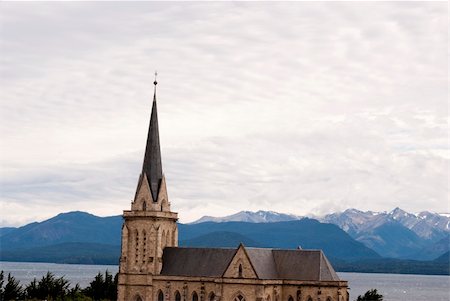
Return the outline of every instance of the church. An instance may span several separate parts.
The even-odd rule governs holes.
[[[162,167],[158,123],[155,80],[154,84],[155,88],[147,140],[142,169],[134,198],[131,203],[131,210],[125,210],[123,214],[122,240],[118,284],[118,301],[348,301],[348,283],[340,279],[321,250],[248,248],[241,244],[235,248],[200,248],[178,247],[177,213],[171,211],[166,182]]]

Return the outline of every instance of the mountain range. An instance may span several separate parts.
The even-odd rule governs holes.
[[[355,209],[349,209],[342,212],[330,214],[320,217],[312,217],[322,222],[335,224],[356,240],[380,254],[380,256],[404,259],[431,260],[441,255],[449,250],[450,214],[440,214],[424,211],[417,214],[408,213],[398,207],[389,212],[362,211]],[[296,215],[279,213],[271,211],[242,211],[235,214],[223,217],[215,217],[205,216],[192,223],[217,222],[241,221],[259,223],[266,223],[284,221],[300,220],[305,217]]]
[[[374,258],[380,257],[377,253],[351,238],[348,234],[335,225],[322,223],[316,220],[306,218],[301,220],[270,223],[231,222],[217,223],[178,224],[180,245],[191,246],[235,247],[241,242],[254,247],[296,248],[300,246],[309,249],[323,249],[329,256],[347,260]],[[1,245],[1,257],[3,261],[15,258],[21,253],[28,259],[29,255],[49,252],[48,246],[65,246],[69,243],[91,244],[99,244],[113,246],[120,246],[122,220],[121,216],[100,217],[84,212],[71,212],[61,214],[40,223],[32,223],[19,228],[7,231],[0,237]],[[83,256],[79,253],[73,256]],[[87,252],[86,256],[91,253]]]
[[[39,223],[35,222],[12,230],[10,229],[0,236],[1,250],[26,249],[64,243],[78,242],[106,244],[113,245],[120,245],[122,220],[122,216],[103,217],[99,217],[85,212],[75,211],[76,212],[62,213],[54,217]]]
[[[272,211],[263,211],[261,210],[256,212],[248,211],[242,211],[235,214],[223,217],[219,217],[205,216],[191,223],[192,224],[207,222],[230,222],[234,221],[239,222],[264,223],[279,222],[286,221],[299,220],[305,217],[289,214],[279,213]]]
[[[428,229],[423,221],[420,226],[412,221],[413,217],[402,213],[399,208],[389,213],[379,213],[363,212],[352,209],[338,214],[325,216],[319,220],[298,216],[267,211],[250,212],[244,211],[232,216],[219,218],[205,217],[193,223],[187,224],[179,224],[179,241],[181,246],[204,247],[235,247],[241,242],[250,247],[256,247],[322,249],[332,262],[342,271],[363,271],[396,272],[441,274],[448,274],[448,232],[445,221],[439,217],[427,215],[413,215],[425,220],[434,220],[435,228]],[[60,214],[43,222],[33,223],[17,228],[0,228],[0,259],[6,261],[31,261],[98,264],[117,264],[120,252],[120,235],[122,223],[122,216],[100,217],[87,213],[78,211]],[[409,256],[396,256],[403,253],[414,254]],[[414,231],[421,231],[421,236]],[[384,259],[391,256],[395,259]]]

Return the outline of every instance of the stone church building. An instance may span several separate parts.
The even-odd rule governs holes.
[[[156,81],[155,90],[143,166],[134,198],[131,204],[131,210],[125,210],[123,216],[122,241],[118,285],[118,301],[348,301],[347,282],[340,280],[322,251],[318,250],[292,250],[253,248],[247,248],[241,244],[234,249],[226,248],[196,248],[178,247],[177,213],[171,211],[165,179],[162,169],[159,136],[156,97]]]

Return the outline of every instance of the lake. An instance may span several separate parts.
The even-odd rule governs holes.
[[[450,301],[450,276],[412,275],[388,274],[352,273],[338,273],[341,279],[349,281],[350,293],[350,300],[354,300],[360,295],[372,288],[377,288],[380,293],[383,294],[385,301]],[[6,274],[10,273],[24,285],[28,284],[35,278],[40,278],[49,271],[53,273],[58,277],[63,276],[73,284],[79,283],[81,287],[86,287],[99,272],[103,273],[107,270],[113,274],[117,273],[119,266],[111,265],[88,265],[41,263],[9,262],[0,262],[0,270],[4,270]]]

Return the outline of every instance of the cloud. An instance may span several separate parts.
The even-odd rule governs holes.
[[[172,206],[179,211],[183,222],[205,215],[220,215],[246,209],[265,209],[302,214],[318,214],[350,207],[375,210],[387,210],[398,206],[411,211],[429,210],[448,211],[448,137],[447,5],[438,2],[328,3],[157,3],[153,2],[75,3],[8,3],[2,3],[0,44],[2,49],[0,85],[1,183],[2,224],[21,224],[69,210],[84,210],[101,215],[119,214],[130,205],[140,168],[148,123],[154,69],[159,73],[158,102],[163,160]]]

